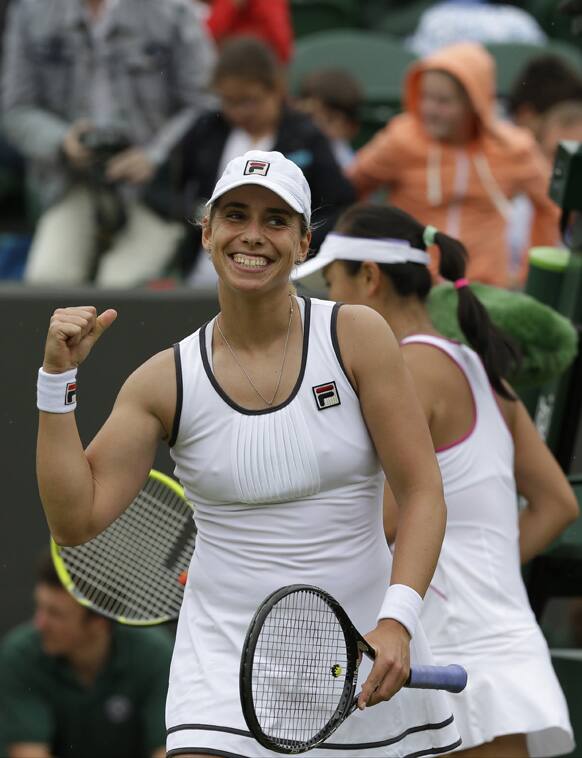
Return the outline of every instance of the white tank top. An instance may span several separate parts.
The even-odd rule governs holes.
[[[212,373],[212,320],[177,346],[182,401],[172,454],[176,473],[196,507],[197,539],[194,565],[202,570],[222,573],[231,594],[247,590],[251,574],[258,601],[262,600],[278,575],[283,585],[285,579],[322,581],[327,590],[335,589],[344,595],[368,595],[373,585],[386,587],[390,561],[381,526],[381,500],[383,474],[360,409],[359,400],[343,369],[336,336],[337,305],[326,301],[298,298],[304,329],[302,361],[298,380],[288,399],[274,407],[253,412],[240,407],[225,394]],[[337,568],[340,564],[358,573],[342,586]],[[256,557],[261,558],[261,573],[256,572]],[[378,572],[371,581],[370,572]]]
[[[456,647],[475,650],[500,633],[530,628],[534,619],[522,579],[519,556],[519,534],[517,496],[514,474],[514,447],[512,438],[480,358],[471,348],[458,343],[428,335],[413,335],[403,340],[401,344],[422,343],[440,350],[452,359],[465,376],[472,394],[474,407],[474,423],[462,438],[436,451],[443,481],[447,513],[447,527],[439,562],[425,601],[422,618],[430,642],[436,653]]]

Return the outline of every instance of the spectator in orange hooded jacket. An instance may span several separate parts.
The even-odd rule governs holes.
[[[381,187],[388,188],[390,202],[449,235],[463,239],[470,256],[467,276],[475,280],[504,287],[510,285],[507,228],[511,198],[518,194],[528,195],[535,209],[530,237],[532,245],[554,245],[558,240],[558,209],[547,196],[550,167],[529,132],[501,120],[495,116],[495,62],[481,45],[474,43],[461,43],[447,47],[413,65],[406,79],[404,95],[405,112],[395,117],[358,152],[348,174],[362,196]]]

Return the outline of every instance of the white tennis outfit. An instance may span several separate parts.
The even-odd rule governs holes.
[[[518,509],[514,471],[514,444],[479,356],[469,348],[442,338],[424,335],[414,335],[403,340],[401,344],[422,343],[442,351],[454,361],[465,376],[472,392],[475,411],[474,426],[465,437],[437,452],[448,511],[446,532],[437,568],[426,596],[421,617],[436,663],[455,660],[468,670],[468,684],[465,691],[451,700],[464,749],[510,734],[526,734],[530,756],[537,757],[569,754],[574,745],[567,705],[553,668],[548,648],[529,604],[520,569]]]
[[[239,697],[239,669],[242,646],[250,620],[259,604],[275,589],[294,582],[320,586],[338,599],[362,634],[372,630],[389,581],[392,559],[383,534],[381,505],[384,476],[360,411],[359,401],[342,368],[335,329],[338,307],[331,302],[298,298],[304,331],[302,365],[296,386],[287,401],[267,410],[249,411],[237,406],[223,391],[212,374],[213,321],[182,341],[176,349],[179,402],[172,452],[178,476],[195,505],[198,534],[178,626],[167,701],[168,756],[189,752],[248,758],[277,755],[257,743],[246,728]],[[447,752],[460,744],[448,697],[441,692],[403,689],[390,701],[353,714],[324,745],[309,752],[313,756],[418,756]],[[412,641],[412,659],[418,663],[433,662],[421,627]],[[360,685],[369,670],[369,663],[361,664]]]

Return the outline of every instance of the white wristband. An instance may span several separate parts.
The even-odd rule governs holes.
[[[74,411],[77,405],[76,400],[77,383],[76,380],[77,370],[76,368],[57,374],[47,373],[41,367],[38,372],[37,387],[37,406],[39,410],[54,413],[66,413]]]
[[[422,597],[412,588],[406,585],[400,584],[395,584],[389,586],[378,615],[378,621],[387,618],[395,619],[405,627],[412,638],[414,633],[422,607],[423,601]]]

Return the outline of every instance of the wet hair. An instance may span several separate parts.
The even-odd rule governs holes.
[[[458,289],[458,305],[457,314],[460,327],[468,342],[481,358],[490,383],[499,395],[510,400],[517,399],[502,381],[519,365],[520,353],[514,342],[493,324],[486,309],[468,286]],[[338,219],[334,230],[344,235],[370,239],[399,239],[409,242],[414,248],[426,250],[423,238],[425,227],[409,214],[392,206],[360,203],[350,207]],[[432,284],[430,271],[426,265],[413,262],[398,264],[378,264],[383,274],[389,278],[397,294],[403,297],[414,297],[424,302],[429,294]],[[467,254],[466,249],[460,241],[441,232],[436,232],[435,243],[440,249],[439,273],[446,279],[453,282],[465,277]],[[362,262],[343,260],[350,275],[355,275],[361,266]]]
[[[264,43],[255,37],[239,36],[225,42],[222,47],[211,78],[211,83],[214,88],[224,79],[231,77],[259,83],[271,91],[277,89],[282,80],[282,68],[274,52]]]
[[[515,115],[522,106],[529,106],[538,114],[543,114],[556,104],[565,100],[574,100],[582,98],[582,78],[574,68],[561,57],[554,54],[548,54],[535,57],[527,64],[516,78],[508,97],[507,106],[510,114]]]
[[[354,123],[358,123],[360,118],[360,111],[363,101],[363,94],[361,86],[349,71],[339,68],[326,68],[315,70],[305,75],[299,86],[299,98],[312,98],[320,101],[323,105],[331,110],[339,112]]]

